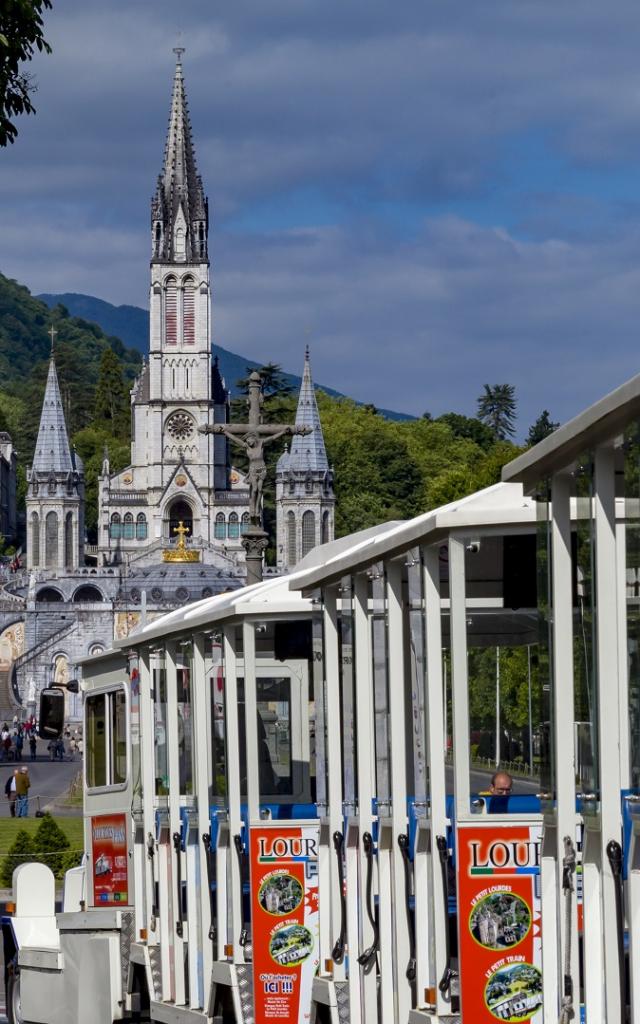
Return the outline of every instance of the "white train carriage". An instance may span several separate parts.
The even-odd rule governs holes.
[[[10,1013],[15,1021],[105,1023],[142,1014],[159,1021],[249,1024],[280,1020],[302,1024],[416,1024],[424,1020],[473,1022],[586,1020],[588,1024],[640,1023],[638,960],[640,787],[640,379],[634,380],[505,468],[503,483],[411,521],[387,526],[319,550],[293,575],[195,604],[146,625],[117,649],[85,664],[85,866],[68,875],[62,914],[54,915],[52,878],[41,865],[23,865],[14,876],[16,912],[3,922]],[[509,770],[514,784],[491,788],[495,767]]]

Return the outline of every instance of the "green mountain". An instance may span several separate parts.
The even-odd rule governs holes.
[[[22,463],[30,461],[36,438],[51,348],[50,328],[54,329],[56,362],[69,430],[72,435],[89,425],[94,420],[94,403],[102,356],[110,348],[118,358],[125,382],[131,382],[139,370],[141,359],[139,352],[124,345],[119,338],[107,335],[97,324],[72,315],[62,304],[52,308],[31,294],[27,288],[0,274],[0,406],[20,454]]]
[[[149,335],[149,312],[139,307],[127,305],[116,306],[95,297],[77,293],[50,294],[44,293],[37,297],[51,307],[62,304],[75,316],[96,322],[109,335],[113,334],[122,339],[124,343],[144,354],[148,353]],[[220,369],[233,398],[241,394],[235,383],[246,376],[248,369],[257,369],[261,364],[230,351],[215,343],[215,353],[219,359]],[[296,374],[283,372],[282,377],[296,395],[302,379]],[[403,421],[415,418],[406,414],[380,409],[380,414],[389,419]],[[345,394],[324,385],[317,386],[331,397],[343,398]],[[268,354],[264,353],[266,363]]]

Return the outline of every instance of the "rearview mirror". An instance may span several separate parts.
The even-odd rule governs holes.
[[[40,695],[39,718],[39,736],[44,739],[58,739],[62,734],[64,723],[65,701],[64,693],[60,688],[49,687],[42,690]]]

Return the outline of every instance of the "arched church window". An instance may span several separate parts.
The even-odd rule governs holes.
[[[120,513],[113,513],[110,522],[110,539],[120,539],[122,536],[122,527]]]
[[[322,516],[321,533],[321,543],[325,544],[329,542],[329,536],[330,516],[328,511],[325,511]]]
[[[289,511],[287,518],[287,562],[290,569],[296,564],[297,558],[296,518],[294,511]]]
[[[241,535],[245,534],[249,528],[250,524],[250,518],[249,513],[245,513],[242,515],[241,526]]]
[[[46,515],[45,524],[45,564],[47,568],[57,568],[58,562],[58,516],[53,510]]]
[[[195,344],[195,285],[193,280],[189,278],[184,282],[183,301],[183,344]],[[187,388],[188,386],[188,370],[187,372]]]
[[[239,538],[240,532],[239,522],[237,513],[233,512],[229,515],[228,532],[228,536],[230,540],[236,540]]]
[[[214,537],[218,540],[226,540],[226,523],[224,513],[218,513],[216,516],[214,528]]]
[[[148,529],[146,517],[144,513],[140,513],[137,515],[136,528],[136,540],[146,540],[148,535]]]
[[[309,553],[314,547],[316,543],[316,532],[315,516],[312,511],[307,510],[302,517],[302,557]]]
[[[130,540],[134,539],[134,518],[132,513],[126,513],[124,517],[124,521],[123,526],[124,526],[123,535],[125,540]]]
[[[64,540],[64,560],[66,568],[72,568],[74,560],[73,547],[73,516],[71,512],[67,512],[65,519]]]
[[[165,315],[164,319],[165,329],[165,344],[177,344],[177,286],[175,278],[169,278],[166,283],[165,288]]]
[[[40,557],[40,524],[39,517],[37,512],[33,512],[31,516],[31,534],[30,538],[31,550],[31,564],[35,567],[39,567]]]

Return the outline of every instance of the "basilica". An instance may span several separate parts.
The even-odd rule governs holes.
[[[122,472],[112,474],[106,450],[98,487],[98,538],[91,548],[84,542],[85,476],[82,461],[69,442],[53,346],[34,457],[27,471],[26,523],[27,527],[26,571],[7,587],[0,616],[0,715],[14,705],[31,703],[43,685],[75,676],[78,661],[132,632],[144,621],[179,605],[243,585],[246,575],[242,537],[249,524],[249,489],[244,475],[233,466],[227,437],[206,431],[207,426],[229,422],[229,395],[213,354],[208,202],[197,167],[184,83],[181,50],[177,54],[165,155],[151,205],[150,332],[148,355],[131,392],[131,462]],[[276,471],[277,565],[273,572],[287,572],[317,545],[333,539],[335,498],[306,350],[296,423],[311,428],[280,457]],[[80,713],[80,699],[69,694],[69,717]],[[7,636],[23,639],[8,645]]]

